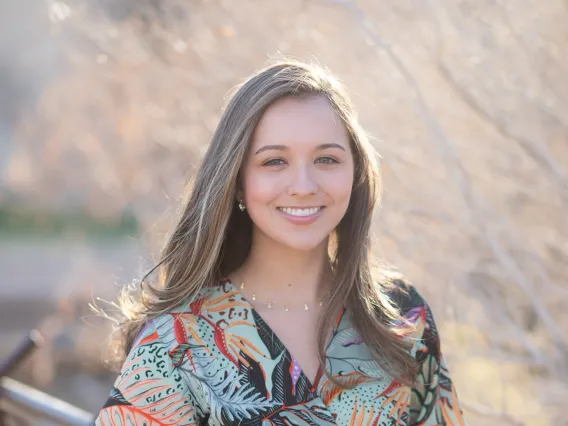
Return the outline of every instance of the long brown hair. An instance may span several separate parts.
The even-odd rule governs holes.
[[[324,96],[342,120],[349,134],[354,160],[354,182],[349,208],[333,235],[330,261],[334,275],[329,302],[322,313],[319,325],[318,352],[320,361],[325,368],[324,355],[325,337],[341,307],[345,307],[355,328],[370,349],[375,360],[401,382],[410,384],[415,376],[417,366],[409,353],[409,341],[401,338],[402,324],[408,326],[387,295],[391,282],[371,267],[370,234],[373,211],[379,199],[379,178],[376,154],[365,131],[359,126],[353,106],[342,84],[321,66],[285,59],[260,70],[239,86],[226,107],[183,207],[183,212],[164,248],[159,263],[143,277],[140,294],[131,286],[125,288],[119,299],[123,316],[118,328],[121,343],[120,360],[124,359],[145,323],[191,299],[204,287],[236,270],[247,258],[251,245],[252,222],[249,216],[237,210],[238,178],[257,124],[267,107],[277,100],[286,97]],[[157,282],[152,284],[149,277],[155,270],[159,271]]]

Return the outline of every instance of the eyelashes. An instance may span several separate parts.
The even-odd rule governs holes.
[[[339,162],[339,161],[332,157],[327,157],[320,157],[315,161],[318,161],[323,164],[338,164]]]
[[[271,159],[263,163],[263,166],[278,166],[284,164],[285,162],[284,160],[280,159],[276,158],[278,159]]]
[[[339,161],[332,157],[326,156],[322,157],[319,157],[316,159],[316,163],[324,164],[329,165],[333,164],[337,164],[340,162]],[[286,161],[280,158],[276,158],[272,159],[269,159],[261,165],[266,166],[278,166],[286,164]]]

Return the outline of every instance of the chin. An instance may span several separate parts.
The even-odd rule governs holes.
[[[308,252],[320,248],[323,244],[327,245],[328,238],[327,234],[324,238],[290,238],[290,236],[278,240],[283,245],[291,249],[298,251],[304,251]]]

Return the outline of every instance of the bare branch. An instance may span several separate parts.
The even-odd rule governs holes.
[[[497,260],[501,263],[518,286],[532,301],[535,311],[544,324],[551,335],[557,348],[562,356],[566,355],[568,351],[561,332],[540,298],[526,277],[522,272],[514,258],[508,252],[489,229],[483,218],[483,213],[488,214],[495,218],[499,217],[489,203],[482,195],[474,193],[470,183],[469,178],[460,158],[435,115],[427,103],[417,80],[407,68],[388,42],[379,35],[371,19],[352,0],[326,0],[335,3],[342,4],[355,15],[374,42],[384,50],[414,92],[417,101],[418,109],[427,124],[440,155],[446,159],[452,166],[449,171],[453,174],[453,181],[458,183],[467,204],[470,208],[471,213],[470,217],[482,231],[484,236]],[[524,148],[543,165],[548,165],[552,168],[556,167],[554,173],[562,187],[567,191],[566,197],[568,200],[568,184],[557,164],[546,152],[536,149],[530,141],[521,141]],[[506,127],[501,130],[507,132]]]
[[[561,166],[551,154],[547,147],[544,143],[538,144],[520,135],[516,135],[511,132],[506,125],[495,118],[478,103],[475,99],[456,79],[453,74],[443,62],[441,58],[437,64],[440,73],[463,101],[479,116],[486,122],[492,126],[499,134],[505,138],[513,140],[522,147],[525,152],[547,171],[550,171],[553,177],[561,188],[564,199],[568,202],[568,180]]]
[[[444,61],[444,39],[440,33],[440,21],[435,11],[432,16],[435,21],[434,30],[437,35],[436,45],[437,44],[435,57],[438,70],[445,80],[465,104],[483,120],[491,126],[498,134],[507,139],[515,141],[525,152],[547,171],[552,174],[553,178],[562,190],[563,197],[568,203],[568,178],[561,166],[552,155],[545,142],[537,143],[521,135],[514,134],[505,123],[501,122],[494,117],[485,109],[481,105],[467,89],[461,85]],[[565,128],[567,127],[565,120],[555,114],[551,113],[549,108],[543,105],[539,105],[540,109],[553,121]],[[437,6],[430,1],[429,5],[431,9],[437,10]]]

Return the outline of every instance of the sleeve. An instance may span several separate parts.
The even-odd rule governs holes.
[[[403,314],[409,319],[416,324],[418,338],[414,344],[413,352],[419,367],[418,373],[415,384],[411,390],[410,407],[411,425],[422,426],[466,426],[466,422],[458,400],[456,390],[451,380],[449,371],[441,351],[440,338],[438,334],[432,312],[427,303],[411,285],[408,292],[409,302],[403,309]]]
[[[112,389],[109,397],[95,419],[94,426],[118,426],[197,425],[201,423],[196,406],[196,398],[190,390],[181,370],[175,367],[166,347],[162,342],[153,322],[150,322],[141,333],[130,352]]]

